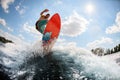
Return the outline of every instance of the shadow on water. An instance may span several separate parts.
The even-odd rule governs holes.
[[[22,70],[26,69],[30,69],[28,71],[30,70],[33,71],[34,75],[33,74],[33,79],[31,80],[48,80],[46,79],[53,80],[59,80],[67,78],[65,79],[69,80],[69,77],[65,77],[65,75],[64,71],[69,71],[65,69],[67,69],[67,66],[64,65],[62,59],[59,58],[54,56],[52,52],[50,54],[43,57],[43,58],[40,56],[32,57],[28,59],[26,63],[24,63],[21,67]]]
[[[63,68],[60,67],[65,66],[61,63],[62,61],[61,60],[57,58],[56,60],[56,58],[51,55],[53,54],[50,54],[48,55],[43,58],[39,59],[41,58],[37,59],[36,62],[37,60],[41,59],[40,60],[36,65],[35,74],[33,77],[33,80],[45,80],[49,79],[56,80],[65,78],[63,74],[63,70],[64,72],[66,68],[65,67]]]
[[[23,76],[19,76],[18,79],[19,80],[23,80],[23,79],[25,80],[29,77],[27,76],[32,76],[32,79],[29,80],[72,80],[73,75],[74,71],[73,69],[75,69],[80,70],[76,68],[78,67],[76,65],[76,67],[74,66],[75,64],[74,60],[71,58],[64,58],[64,56],[68,55],[66,54],[61,55],[63,56],[53,54],[53,52],[50,52],[49,55],[47,55],[42,58],[41,56],[31,57],[23,64],[20,66],[20,70],[24,71],[27,70],[27,71]],[[78,73],[79,75],[79,70]]]

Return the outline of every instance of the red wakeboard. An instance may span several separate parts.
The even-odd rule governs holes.
[[[48,22],[44,31],[44,34],[48,32],[51,32],[52,33],[50,37],[50,39],[58,38],[60,32],[61,26],[61,22],[60,17],[58,13],[54,14]]]

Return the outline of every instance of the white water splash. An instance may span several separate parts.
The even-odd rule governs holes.
[[[75,78],[76,76],[78,80],[79,78],[80,80],[81,75],[88,76],[90,77],[88,78],[93,78],[94,76],[95,80],[119,80],[120,78],[119,73],[120,75],[120,66],[116,63],[117,62],[112,60],[108,57],[99,57],[93,54],[89,51],[85,49],[73,47],[71,47],[73,48],[69,47],[64,48],[66,47],[62,48],[60,51],[62,56],[62,53],[65,53],[69,55],[64,58],[68,57],[73,58],[75,62],[75,64],[83,67],[83,70],[79,72],[79,70],[73,74]],[[120,54],[119,52],[118,54]],[[58,52],[58,49],[57,50]],[[64,52],[65,51],[67,52]]]

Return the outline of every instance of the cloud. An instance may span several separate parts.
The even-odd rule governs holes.
[[[62,38],[58,38],[54,46],[53,47],[55,50],[56,48],[60,50],[63,49],[68,48],[66,49],[70,48],[68,49],[72,48],[71,49],[78,47],[77,46],[76,47],[77,43],[72,41],[73,42],[68,42],[66,39]],[[64,46],[64,47],[63,48],[63,46]]]
[[[14,0],[0,0],[0,4],[6,13],[10,12],[9,11],[8,9],[10,4],[14,3]]]
[[[7,28],[8,30],[12,32],[14,31],[12,28],[8,27]]]
[[[16,11],[18,11],[18,12],[21,16],[24,12],[25,14],[25,11],[26,7],[21,5],[23,1],[24,3],[24,0],[23,0],[15,7]]]
[[[114,41],[110,38],[106,38],[108,37],[105,38],[105,37],[101,38],[100,40],[96,40],[87,44],[87,47],[91,49],[93,48],[102,47],[104,45],[112,44],[113,42]]]
[[[18,4],[15,8],[18,12],[20,14],[26,13],[25,12],[25,7],[21,8]]]
[[[34,28],[36,27],[32,26],[27,22],[23,24],[23,30],[27,31],[27,32],[35,34],[39,34],[39,32]]]
[[[83,33],[83,31],[84,33],[87,28],[88,21],[84,18],[79,15],[78,14],[78,13],[74,11],[73,14],[74,15],[69,16],[68,19],[63,21],[62,26],[62,34],[67,36],[71,36],[72,37],[77,36]]]
[[[23,24],[23,30],[28,33],[32,35],[36,38],[41,38],[42,36],[42,34],[35,29],[35,26],[32,26],[27,22]]]
[[[108,27],[106,30],[107,35],[108,34],[111,34],[120,32],[120,12],[118,12],[116,16],[115,24],[113,24],[113,25]]]
[[[27,43],[23,41],[18,37],[13,35],[7,32],[5,32],[0,29],[0,36],[2,36],[9,40],[11,40],[15,43],[19,44],[24,43],[24,44]]]
[[[52,5],[59,5],[63,3],[62,0],[56,0],[54,4]]]
[[[25,39],[23,35],[21,34],[18,35],[20,39],[24,40]]]
[[[4,26],[6,26],[6,21],[4,19],[0,18],[0,24]]]
[[[66,39],[58,38],[56,45],[57,46],[62,46],[62,47],[67,45],[70,44],[75,44],[76,46],[76,43],[74,42],[68,42]]]
[[[76,42],[68,42],[67,40],[63,39],[58,39],[56,43],[55,44],[52,49],[54,50],[52,51],[56,50],[54,51],[59,51],[65,53],[69,53],[70,56],[79,55],[79,53],[82,54],[89,54],[90,52],[90,51],[84,48],[78,47]]]
[[[0,18],[0,24],[6,28],[10,31],[13,32],[13,29],[7,26],[7,24],[5,20],[5,19]]]

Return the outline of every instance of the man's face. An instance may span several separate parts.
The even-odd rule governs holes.
[[[50,14],[48,14],[47,13],[46,18],[49,18],[50,16]]]

